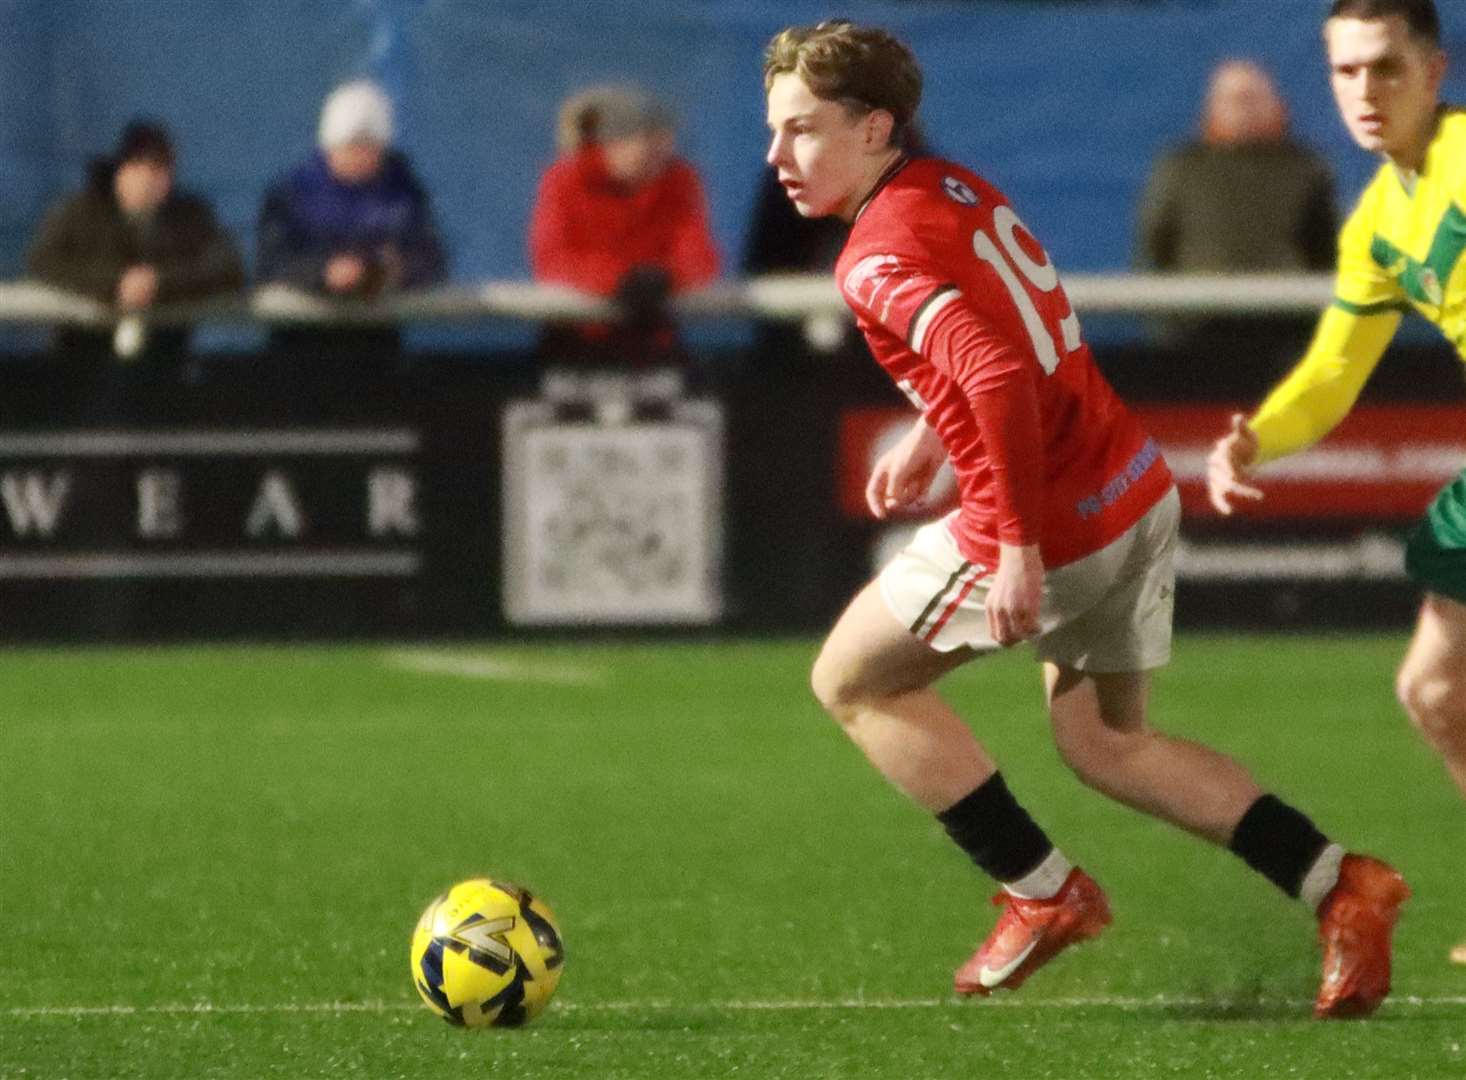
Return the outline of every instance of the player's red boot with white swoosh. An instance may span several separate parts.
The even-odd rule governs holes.
[[[955,974],[954,985],[958,993],[988,995],[993,989],[1016,989],[1035,971],[1064,948],[1097,936],[1112,920],[1107,898],[1096,882],[1078,867],[1072,869],[1056,896],[1045,899],[1024,899],[1002,891],[993,898],[993,904],[1006,907],[988,939]]]
[[[1366,856],[1347,854],[1341,862],[1338,881],[1319,906],[1319,938],[1324,950],[1323,977],[1315,1005],[1314,1015],[1321,1018],[1346,1018],[1367,1016],[1374,1012],[1390,990],[1391,968],[1391,935],[1402,905],[1411,893],[1400,874],[1384,862]]]

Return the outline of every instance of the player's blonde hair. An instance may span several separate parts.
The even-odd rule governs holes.
[[[774,36],[765,51],[764,82],[766,93],[778,75],[795,73],[816,97],[842,104],[853,113],[864,114],[878,109],[888,111],[894,121],[891,143],[903,144],[915,120],[922,93],[922,73],[911,48],[883,29],[858,25],[846,20],[828,20],[813,26],[791,27]]]

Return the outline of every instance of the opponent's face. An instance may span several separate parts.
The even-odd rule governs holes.
[[[767,119],[773,137],[765,160],[777,171],[779,181],[798,212],[805,217],[838,216],[850,220],[890,154],[891,116],[880,109],[859,116],[839,102],[818,98],[797,74],[787,73],[775,77],[769,89]]]
[[[1369,151],[1384,154],[1403,166],[1418,170],[1433,130],[1434,116],[1446,64],[1444,53],[1411,37],[1403,17],[1394,15],[1379,19],[1332,18],[1325,25],[1325,37],[1334,95],[1345,125],[1358,145]]]

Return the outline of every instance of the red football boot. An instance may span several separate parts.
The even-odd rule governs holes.
[[[989,936],[973,956],[955,973],[954,984],[958,993],[987,995],[996,988],[1017,989],[1036,970],[1068,946],[1097,936],[1112,921],[1108,901],[1097,883],[1078,867],[1071,870],[1058,894],[1048,899],[1023,899],[1002,891],[993,898],[994,905],[1007,907]]]
[[[1338,881],[1319,906],[1319,938],[1324,950],[1323,977],[1313,1012],[1317,1018],[1348,1018],[1369,1016],[1389,993],[1391,973],[1391,935],[1402,905],[1412,894],[1400,874],[1387,864],[1371,857],[1349,854],[1342,859]]]

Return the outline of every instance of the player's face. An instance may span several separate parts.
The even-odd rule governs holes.
[[[818,98],[795,73],[777,75],[769,88],[767,120],[773,137],[765,160],[777,171],[779,181],[798,212],[805,217],[839,216],[850,220],[874,178],[889,151],[885,135],[871,123],[876,114],[855,115],[841,103]]]
[[[1343,120],[1353,139],[1364,149],[1385,155],[1407,168],[1418,169],[1434,129],[1434,115],[1445,70],[1445,54],[1412,38],[1402,15],[1377,19],[1333,18],[1324,27],[1333,91]]]

